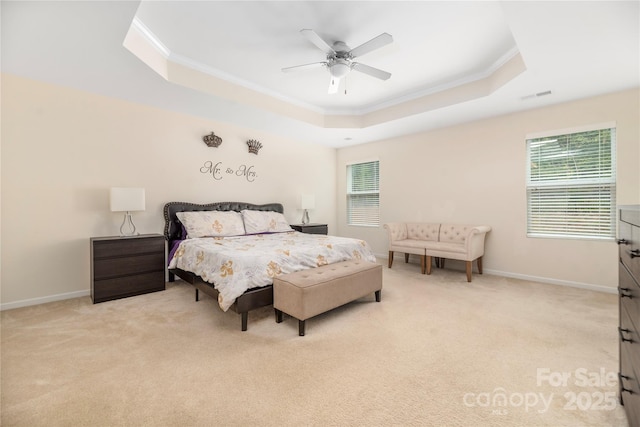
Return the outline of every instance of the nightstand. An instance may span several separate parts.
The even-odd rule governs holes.
[[[291,224],[290,226],[295,230],[303,233],[312,234],[324,234],[324,235],[328,234],[328,228],[327,224],[311,223],[306,224]]]
[[[90,239],[91,265],[91,296],[94,303],[102,302],[157,291],[165,290],[165,240],[163,235],[157,234],[136,235],[138,236],[96,237]]]

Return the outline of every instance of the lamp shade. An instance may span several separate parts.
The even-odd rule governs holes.
[[[337,62],[330,66],[329,71],[330,71],[330,75],[337,78],[341,78],[347,75],[351,69],[349,65],[345,61],[341,60],[338,61],[340,62]]]
[[[110,189],[110,211],[117,212],[123,211],[127,212],[134,211],[145,211],[145,188],[127,188],[115,187]]]
[[[302,195],[301,200],[301,209],[314,209],[315,207],[315,196],[313,195]]]

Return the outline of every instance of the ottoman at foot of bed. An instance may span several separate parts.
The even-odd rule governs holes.
[[[299,323],[299,336],[305,336],[305,320],[363,297],[373,292],[377,302],[381,300],[382,278],[382,266],[378,264],[359,260],[350,260],[283,275],[274,278],[274,306],[277,324],[282,322],[282,314],[285,313],[297,319]]]

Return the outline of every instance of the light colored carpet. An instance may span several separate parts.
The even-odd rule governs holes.
[[[294,318],[277,325],[271,307],[250,313],[248,332],[241,332],[239,314],[222,312],[209,296],[196,303],[192,286],[180,282],[169,284],[166,291],[93,305],[88,297],[5,311],[1,316],[1,418],[3,426],[197,426],[258,425],[377,426],[624,426],[628,425],[617,398],[618,347],[617,340],[617,299],[615,295],[476,274],[468,284],[462,271],[434,269],[432,276],[420,275],[418,265],[397,260],[391,270],[385,267],[382,301],[376,304],[373,295],[307,321],[307,335],[299,338]],[[565,375],[566,381],[553,382]]]

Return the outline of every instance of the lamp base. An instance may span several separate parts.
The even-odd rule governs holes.
[[[132,220],[132,216],[130,212],[126,212],[124,216],[123,222],[121,226],[120,227],[120,235],[123,236],[133,236],[138,234],[140,233],[136,233],[136,228]]]
[[[302,220],[302,224],[307,224],[311,221],[309,219],[308,210],[307,209],[304,209],[303,212]]]

